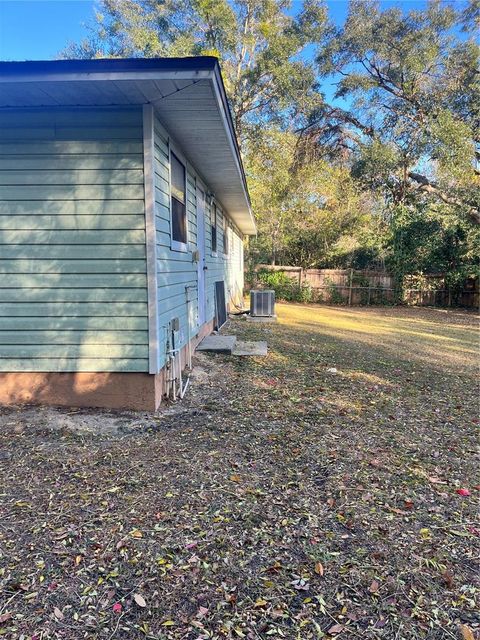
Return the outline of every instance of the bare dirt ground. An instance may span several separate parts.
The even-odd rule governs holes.
[[[480,592],[477,578],[480,525],[476,523],[478,508],[478,316],[461,312],[420,309],[350,309],[304,305],[278,305],[280,324],[268,326],[232,321],[228,330],[248,339],[269,341],[266,359],[200,355],[186,400],[155,415],[37,408],[0,408],[0,636],[13,639],[265,639],[356,638],[397,640],[475,638],[480,626],[476,601]]]

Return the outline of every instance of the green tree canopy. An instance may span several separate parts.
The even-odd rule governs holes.
[[[101,0],[90,37],[79,43],[69,45],[60,55],[70,58],[87,58],[117,56],[138,57],[210,55],[219,57],[238,135],[242,143],[248,135],[249,127],[260,122],[284,122],[309,111],[320,97],[315,90],[316,71],[313,63],[300,54],[308,45],[323,38],[327,23],[326,10],[322,0],[304,0],[299,10],[292,14],[289,0],[163,0]]]
[[[480,138],[480,89],[478,69],[479,52],[473,36],[475,17],[474,2],[463,12],[437,0],[430,1],[424,10],[403,11],[396,7],[382,11],[378,2],[371,0],[352,0],[345,24],[328,37],[317,58],[322,77],[334,75],[338,78],[336,97],[347,100],[351,107],[344,109],[323,104],[314,111],[304,132],[304,153],[330,153],[330,157],[349,159],[355,175],[370,189],[380,189],[389,202],[394,204],[429,200],[440,201],[459,209],[474,221],[480,222],[477,161]],[[458,33],[463,28],[471,36],[460,40]]]
[[[381,218],[375,214],[376,204],[369,194],[360,191],[347,167],[332,164],[321,158],[313,159],[308,163],[298,165],[296,158],[298,138],[294,133],[275,128],[259,130],[247,149],[246,166],[253,206],[258,215],[259,239],[251,244],[257,261],[280,262],[308,267],[319,266],[341,266],[345,261],[349,265],[367,266],[370,261],[381,253],[381,236],[378,232],[383,225]]]
[[[364,267],[387,263],[401,278],[407,268],[411,271],[449,271],[451,281],[475,270],[480,216],[480,96],[479,51],[475,38],[480,12],[479,0],[454,3],[431,0],[420,10],[397,7],[384,9],[374,0],[350,0],[346,23],[335,29],[329,24],[324,0],[304,0],[298,4],[284,0],[101,0],[89,39],[67,46],[61,56],[83,58],[118,56],[135,57],[213,55],[219,58],[243,154],[259,235],[251,244],[251,254],[256,261],[325,267]],[[329,105],[322,96],[321,84],[334,81],[337,92]]]

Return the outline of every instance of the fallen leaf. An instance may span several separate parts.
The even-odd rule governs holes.
[[[324,568],[321,562],[317,562],[315,565],[315,573],[316,573],[321,576],[325,575],[324,574]]]
[[[374,593],[378,592],[379,588],[379,584],[378,581],[375,580],[374,579],[369,587],[369,591],[370,593]]]
[[[174,624],[176,623],[172,620],[168,620],[164,622],[163,621],[162,626],[168,627],[176,625]]]
[[[255,603],[254,606],[256,608],[260,608],[265,606],[269,603],[264,599],[260,598],[258,598]]]
[[[233,482],[237,482],[237,483],[241,481],[241,477],[237,474],[232,474],[229,479]]]
[[[133,529],[130,533],[130,535],[134,538],[141,538],[143,537],[143,533],[139,530],[137,529]]]
[[[59,608],[55,607],[54,609],[54,613],[55,617],[59,620],[63,620],[64,619],[64,615],[62,611]]]
[[[445,582],[446,586],[450,589],[452,589],[454,584],[453,574],[450,570],[445,570],[442,574],[442,576]]]
[[[137,593],[133,595],[134,600],[138,606],[143,608],[146,607],[146,602],[142,595]]]
[[[309,589],[309,585],[307,581],[302,578],[294,580],[290,583],[296,590],[300,591],[302,590],[304,591],[308,591]]]
[[[473,631],[466,625],[461,623],[460,628],[462,635],[463,640],[475,640],[475,637]]]
[[[194,541],[193,541],[186,544],[185,547],[188,550],[190,550],[194,548],[198,545],[198,542]]]
[[[15,506],[23,508],[30,508],[33,506],[28,502],[19,500],[15,502]]]
[[[328,630],[328,634],[331,635],[336,635],[340,633],[344,630],[345,626],[342,624],[336,624],[329,628]]]
[[[236,594],[232,593],[231,594],[227,594],[225,599],[227,603],[228,603],[233,607],[236,603],[237,598]]]
[[[374,628],[380,629],[383,628],[387,624],[387,620],[385,618],[381,618],[375,623]]]
[[[0,624],[4,623],[6,622],[12,618],[12,614],[9,612],[6,613],[1,615],[0,616]]]

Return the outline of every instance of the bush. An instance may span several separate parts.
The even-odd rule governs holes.
[[[260,270],[257,274],[258,280],[264,287],[274,290],[276,299],[304,303],[312,301],[312,292],[311,288],[307,283],[300,286],[291,278],[285,273],[281,271]]]
[[[330,278],[326,277],[324,281],[326,287],[328,298],[328,303],[338,305],[346,304],[347,300],[346,299],[339,289],[339,287],[333,283]]]
[[[370,298],[368,289],[370,285],[370,281],[369,278],[362,274],[356,273],[354,272],[352,276],[352,287],[358,287],[360,302],[361,305],[365,305],[369,304]]]

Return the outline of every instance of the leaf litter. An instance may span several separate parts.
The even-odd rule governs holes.
[[[91,410],[46,410],[32,407],[0,409],[0,510],[0,636],[13,639],[167,639],[282,638],[304,640],[312,638],[419,639],[478,638],[478,477],[478,417],[476,403],[476,315],[425,309],[353,309],[299,305],[279,305],[280,322],[274,326],[232,322],[228,330],[247,340],[267,339],[270,351],[267,359],[199,355],[191,389],[182,403],[153,414],[121,414]],[[75,429],[75,420],[90,427]]]

